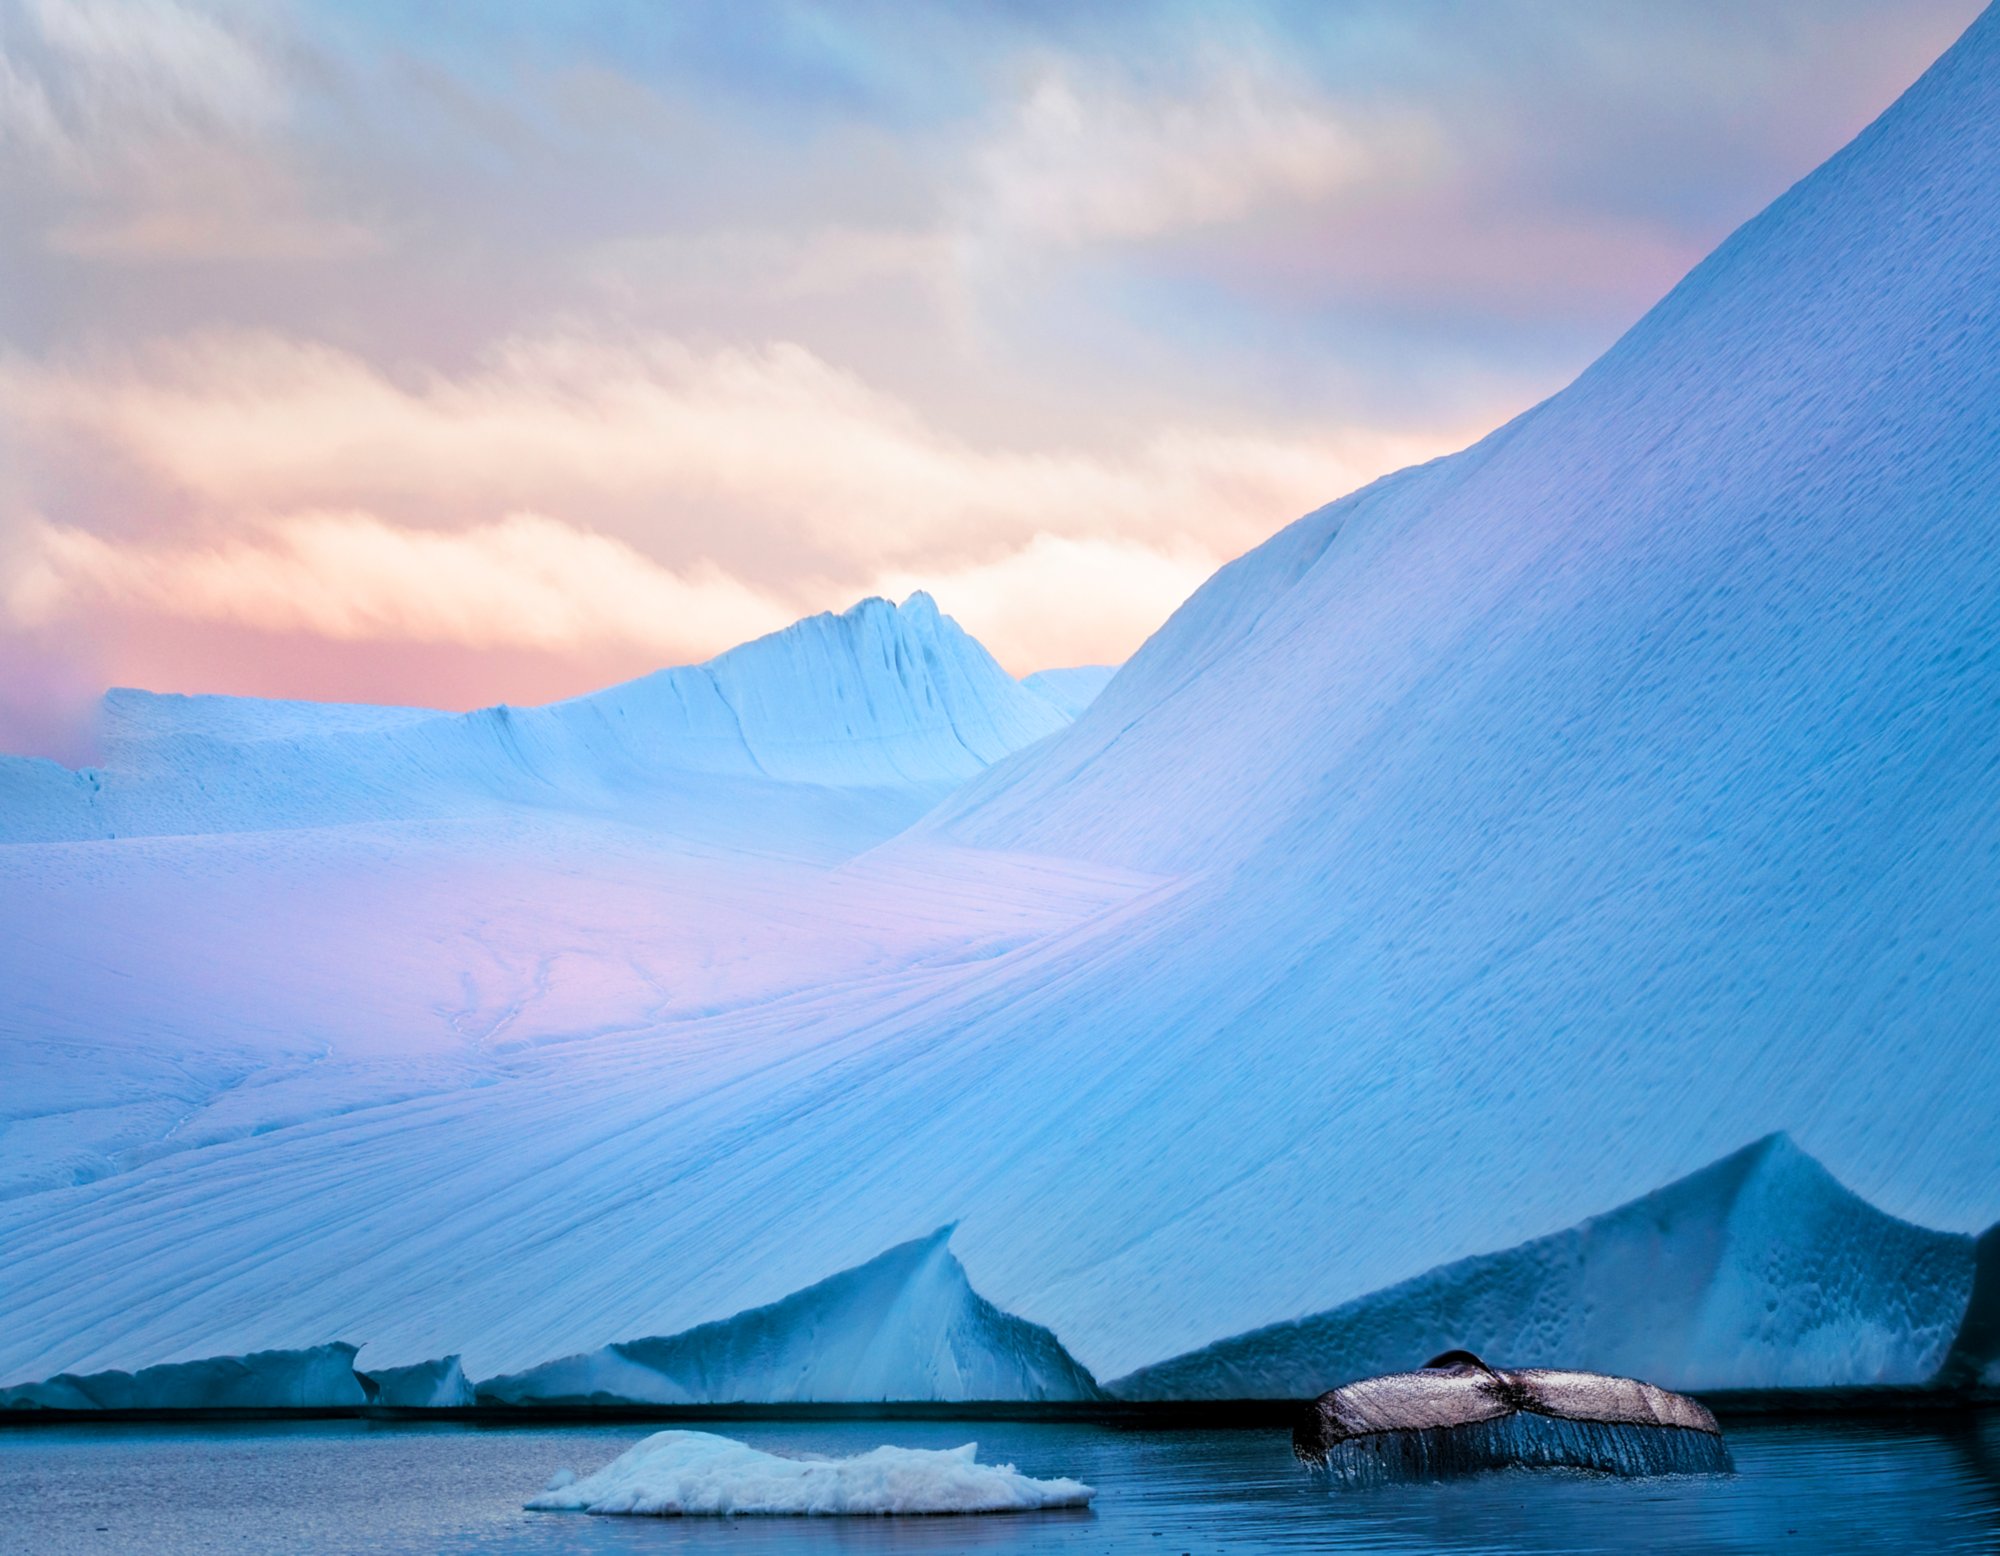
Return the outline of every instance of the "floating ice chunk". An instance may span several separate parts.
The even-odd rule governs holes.
[[[1037,1480],[1020,1474],[1012,1465],[981,1465],[976,1460],[976,1443],[949,1450],[921,1450],[885,1446],[848,1459],[801,1459],[773,1455],[717,1434],[669,1429],[650,1436],[589,1477],[550,1487],[525,1505],[529,1510],[653,1516],[970,1514],[1086,1507],[1095,1490],[1073,1479]]]
[[[364,1404],[366,1397],[352,1365],[358,1347],[345,1343],[333,1343],[303,1350],[276,1350],[158,1365],[131,1372],[114,1370],[85,1375],[61,1374],[42,1381],[0,1389],[0,1409],[33,1410],[330,1409]]]
[[[973,1290],[949,1245],[949,1225],[767,1306],[670,1336],[620,1342],[479,1384],[481,1397],[502,1403],[702,1403],[881,1400],[926,1401],[1088,1399],[1100,1395],[1096,1383],[1050,1331],[1000,1310]]]

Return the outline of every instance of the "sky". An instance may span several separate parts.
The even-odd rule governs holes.
[[[106,686],[461,707],[545,701],[714,653],[811,612],[926,588],[1013,671],[1124,659],[1208,573],[1302,513],[1394,468],[1458,448],[1566,383],[1716,243],[1881,111],[1978,13],[1979,0],[1301,0],[1297,3],[591,3],[155,0],[0,0],[0,750],[87,759],[90,706]]]

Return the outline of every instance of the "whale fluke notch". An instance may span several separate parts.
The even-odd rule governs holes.
[[[1444,1352],[1424,1363],[1424,1371],[1460,1367],[1470,1367],[1490,1372],[1491,1370],[1484,1361],[1471,1351],[1459,1349]]]

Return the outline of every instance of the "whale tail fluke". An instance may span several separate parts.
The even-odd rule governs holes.
[[[1629,1476],[1728,1473],[1733,1466],[1713,1415],[1695,1400],[1636,1380],[1550,1369],[1495,1370],[1467,1352],[1447,1352],[1419,1371],[1367,1379],[1332,1390],[1308,1406],[1293,1435],[1296,1457],[1347,1485],[1435,1480],[1508,1467],[1569,1468]]]
[[[1570,1468],[1626,1476],[1727,1474],[1733,1466],[1721,1436],[1684,1428],[1573,1421],[1524,1413],[1460,1426],[1385,1432],[1341,1440],[1308,1462],[1344,1486],[1431,1482],[1479,1472],[1511,1468]]]

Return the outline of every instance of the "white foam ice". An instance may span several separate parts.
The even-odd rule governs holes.
[[[1072,1479],[1037,1480],[1021,1474],[1011,1465],[978,1464],[975,1444],[939,1451],[884,1446],[848,1459],[784,1458],[716,1434],[670,1429],[650,1436],[592,1475],[572,1480],[559,1473],[548,1489],[525,1504],[529,1510],[660,1516],[730,1516],[753,1515],[854,1516],[970,1514],[1087,1507],[1095,1490]]]

